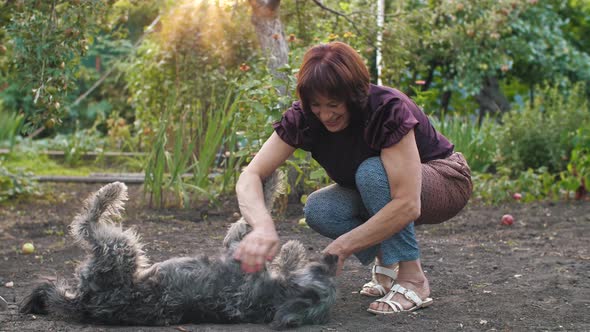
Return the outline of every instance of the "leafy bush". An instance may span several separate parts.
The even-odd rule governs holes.
[[[487,204],[496,204],[513,200],[512,195],[517,192],[522,194],[522,202],[528,202],[541,200],[576,199],[583,199],[587,194],[590,181],[590,123],[576,130],[572,140],[573,148],[569,156],[566,168],[558,173],[551,173],[546,166],[535,170],[529,168],[525,171],[516,171],[506,167],[500,167],[495,174],[474,172],[473,176],[474,190],[473,196],[475,201]]]
[[[11,76],[6,81],[19,87],[12,92],[20,99],[28,95],[32,99],[32,103],[28,102],[26,108],[20,109],[26,113],[27,119],[24,130],[31,131],[45,122],[48,127],[60,122],[65,112],[65,101],[69,92],[73,91],[81,57],[85,55],[96,34],[102,30],[110,30],[108,23],[109,3],[102,1],[37,1],[25,4],[25,1],[16,1],[10,22],[6,29],[11,48]]]
[[[32,174],[19,169],[9,169],[4,166],[0,159],[0,202],[18,196],[34,194],[38,194],[38,187],[35,181],[33,181],[33,176]]]
[[[548,170],[553,173],[566,169],[568,157],[573,149],[573,137],[580,126],[590,123],[590,113],[589,104],[585,94],[585,85],[579,82],[570,90],[555,86],[548,86],[543,89],[543,93],[536,98],[533,106],[526,106],[522,109],[509,112],[503,117],[499,140],[500,153],[498,157],[498,164],[514,170],[533,168],[537,169],[543,166],[547,166]]]
[[[548,172],[546,168],[542,168],[535,170],[531,169],[521,172],[514,178],[512,170],[501,166],[496,173],[473,173],[473,185],[474,183],[473,197],[474,201],[486,204],[497,204],[513,200],[512,195],[519,192],[522,196],[522,202],[529,202],[548,199],[555,199],[559,198],[560,186],[556,180],[556,176]]]
[[[287,194],[289,194],[295,189],[291,186],[295,186],[303,193],[309,193],[326,186],[332,182],[328,175],[318,162],[311,158],[310,154],[303,150],[299,149],[294,152],[293,158],[287,160],[286,164],[294,170],[295,177],[294,181],[289,181],[287,189]]]
[[[228,11],[221,5],[205,2],[198,3],[185,1],[176,7],[165,9],[166,13],[162,15],[161,29],[144,40],[138,50],[136,56],[126,68],[126,78],[131,96],[130,100],[136,112],[136,125],[140,132],[157,128],[161,110],[168,108],[169,113],[178,117],[190,113],[196,115],[192,118],[195,122],[200,117],[205,117],[205,112],[211,109],[211,105],[220,104],[229,90],[235,88],[230,79],[239,76],[241,66],[254,56],[253,29],[243,28],[251,26],[245,13]],[[170,99],[173,95],[176,100],[170,105]]]
[[[561,172],[560,173],[560,180],[561,190],[567,194],[566,198],[572,198],[579,199],[588,192],[588,186],[590,186],[590,124],[577,130],[573,139],[573,149],[570,155],[566,170]]]

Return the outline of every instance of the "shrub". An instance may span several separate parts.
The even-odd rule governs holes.
[[[566,170],[559,173],[560,181],[560,188],[562,192],[565,192],[567,198],[582,199],[588,192],[588,187],[590,184],[590,124],[577,130],[573,139],[573,149],[570,155]]]
[[[19,169],[9,169],[3,166],[0,159],[0,202],[19,196],[39,193],[37,183],[33,180],[33,176],[32,174]]]
[[[578,128],[590,122],[590,111],[588,101],[585,95],[585,85],[579,82],[569,90],[556,86],[545,86],[541,95],[537,97],[532,107],[530,105],[507,113],[502,120],[501,132],[499,138],[499,152],[498,161],[500,165],[516,170],[529,168],[537,169],[545,165],[551,173],[555,173],[564,170],[567,164],[567,160],[573,148],[573,138]]]
[[[248,21],[245,13],[227,11],[218,4],[203,2],[198,4],[188,1],[184,1],[172,8],[165,9],[166,13],[162,15],[161,29],[144,40],[138,50],[136,56],[127,67],[126,76],[133,106],[136,112],[136,125],[141,132],[157,128],[161,111],[166,108],[170,114],[178,119],[183,115],[194,114],[193,119],[205,118],[212,105],[223,103],[229,89],[234,89],[230,78],[239,76],[241,64],[253,57],[253,32]],[[171,96],[175,98],[174,103],[170,103]]]

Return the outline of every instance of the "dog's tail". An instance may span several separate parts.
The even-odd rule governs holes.
[[[26,314],[47,314],[50,312],[56,312],[66,314],[69,316],[76,315],[79,307],[77,304],[77,299],[73,294],[69,293],[67,284],[59,282],[55,283],[54,282],[46,281],[35,288],[20,304],[20,312]]]
[[[280,170],[276,170],[267,178],[263,182],[263,193],[266,207],[270,212],[272,209],[275,201],[277,197],[285,192],[284,175]],[[223,241],[224,247],[229,249],[233,243],[239,242],[248,232],[248,225],[243,217],[231,225]]]
[[[113,217],[119,217],[124,205],[124,201],[128,198],[126,185],[120,182],[113,182],[103,187],[84,201],[84,206],[80,214],[77,215],[71,225],[71,234],[79,243],[89,245],[93,247],[97,245],[94,234],[97,228],[97,224],[102,221],[111,221]]]

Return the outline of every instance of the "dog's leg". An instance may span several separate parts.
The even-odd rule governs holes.
[[[263,181],[263,194],[265,202],[265,205],[270,212],[273,207],[275,201],[277,197],[285,192],[284,179],[284,175],[281,171],[277,170],[267,178]]]
[[[120,217],[121,210],[123,209],[124,201],[127,200],[127,188],[124,183],[114,182],[103,187],[89,197],[84,202],[82,210],[74,219],[70,227],[71,234],[82,246],[93,248],[102,245],[96,241],[96,228],[100,226],[100,221],[111,221],[111,217]]]
[[[74,220],[71,226],[71,232],[74,238],[91,252],[89,259],[77,269],[80,280],[80,289],[84,290],[88,288],[93,289],[107,287],[115,287],[130,284],[136,271],[144,267],[147,262],[136,234],[131,230],[124,231],[110,220],[114,216],[119,216],[123,207],[123,203],[127,198],[127,187],[122,183],[116,182],[105,186],[86,200],[84,209]]]
[[[249,230],[249,226],[242,216],[242,218],[232,224],[231,225],[223,241],[223,246],[227,249],[234,249],[235,244],[239,243],[243,237],[247,234]]]
[[[288,278],[291,273],[301,268],[303,268],[308,261],[305,249],[299,241],[294,240],[290,240],[282,246],[280,252],[270,264],[270,269],[276,277],[284,278]]]

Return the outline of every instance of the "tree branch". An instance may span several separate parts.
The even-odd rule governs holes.
[[[359,35],[363,35],[363,33],[357,28],[357,24],[351,19],[347,15],[337,11],[326,6],[319,0],[313,0],[314,3],[318,6],[324,10],[325,10],[340,17],[342,17],[351,24],[353,28]]]

